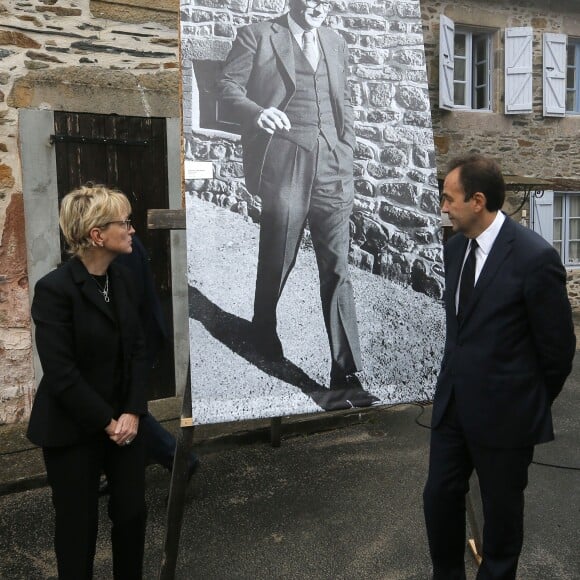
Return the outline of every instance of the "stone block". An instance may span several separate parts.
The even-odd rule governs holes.
[[[348,258],[349,259],[349,263],[356,267],[369,272],[373,272],[374,267],[375,257],[370,253],[366,251],[355,245],[351,245]]]
[[[187,39],[182,46],[182,57],[193,61],[200,60],[224,61],[232,45],[231,41],[200,37]]]
[[[219,171],[221,177],[230,178],[244,178],[244,173],[243,164],[240,162],[226,162],[221,164]]]
[[[355,126],[355,134],[359,137],[370,140],[375,141],[381,141],[382,136],[380,128],[375,126],[358,123]]]
[[[375,158],[375,154],[373,149],[370,145],[357,141],[356,148],[354,154],[355,159],[365,159],[370,160]]]
[[[346,28],[358,30],[369,31],[375,30],[378,31],[385,31],[386,27],[386,23],[384,19],[380,18],[356,17],[343,17],[343,24]]]
[[[370,181],[363,179],[359,179],[354,182],[355,193],[362,195],[366,197],[374,197],[376,194],[374,185]]]
[[[56,15],[61,17],[72,16],[82,16],[82,10],[78,8],[72,8],[60,6],[37,6],[35,11],[42,13],[52,13]]]
[[[14,31],[0,30],[0,46],[11,45],[16,46],[22,48],[29,48],[36,49],[41,48],[41,45],[30,37],[20,32]]]
[[[401,1],[397,2],[395,6],[397,15],[403,18],[413,18],[417,19],[421,18],[420,8],[420,4],[418,0],[414,2],[407,2]]]
[[[421,88],[413,86],[406,86],[399,86],[396,92],[395,98],[398,104],[406,110],[417,111],[430,111],[428,95],[425,90]]]
[[[221,9],[227,9],[231,10],[235,12],[247,12],[249,7],[249,0],[197,0],[197,3],[201,6],[212,8]]]
[[[381,163],[369,162],[367,165],[367,171],[370,176],[375,179],[379,180],[388,178],[389,169]]]
[[[386,251],[379,256],[379,268],[378,268],[380,275],[388,279],[399,283],[405,286],[408,286],[410,282],[410,274],[411,268],[407,258],[403,255],[396,252]]]
[[[413,263],[411,274],[411,285],[414,290],[438,300],[442,298],[443,294],[443,285],[441,281],[434,277],[421,260],[417,259]]]
[[[368,83],[369,101],[372,106],[379,108],[388,108],[391,104],[395,91],[395,87],[389,83]]]
[[[384,221],[404,230],[408,228],[423,228],[432,225],[430,221],[427,217],[420,214],[416,211],[406,208],[399,207],[388,201],[384,201],[380,204],[379,213],[379,217]]]
[[[396,62],[406,66],[419,68],[420,66],[422,70],[425,64],[424,51],[420,49],[414,49],[406,48],[408,49],[397,50],[393,52],[392,59]]]
[[[405,148],[394,146],[384,148],[381,152],[380,157],[381,162],[385,163],[385,164],[397,167],[407,165],[408,156]]]
[[[417,202],[418,190],[416,185],[404,182],[400,182],[396,183],[387,183],[382,185],[380,191],[381,195],[392,199],[406,205],[414,206]]]
[[[252,8],[254,11],[270,13],[275,14],[279,14],[284,12],[285,6],[285,0],[252,0]]]

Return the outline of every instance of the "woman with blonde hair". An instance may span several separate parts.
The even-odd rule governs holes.
[[[83,186],[66,195],[61,203],[60,225],[72,258],[36,283],[32,308],[37,348],[43,371],[30,418],[28,438],[42,449],[55,512],[55,548],[60,579],[92,579],[98,522],[98,491],[101,471],[106,474],[110,489],[108,513],[112,523],[111,535],[114,579],[141,579],[146,520],[144,487],[145,445],[139,427],[139,417],[147,412],[145,388],[148,364],[130,273],[113,261],[118,255],[131,253],[134,230],[129,217],[132,209],[124,194],[102,186]]]

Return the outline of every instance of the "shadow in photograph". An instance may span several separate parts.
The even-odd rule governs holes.
[[[366,407],[380,404],[380,400],[361,388],[353,387],[331,390],[309,377],[302,369],[286,358],[276,361],[269,361],[255,349],[251,322],[225,311],[210,300],[196,288],[189,286],[189,317],[200,322],[209,333],[233,352],[255,366],[263,372],[284,382],[297,387],[325,411],[343,410],[358,407]]]

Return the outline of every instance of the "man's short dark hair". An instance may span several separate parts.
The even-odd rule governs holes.
[[[469,200],[476,192],[482,192],[486,197],[486,209],[491,212],[500,210],[504,203],[505,197],[505,182],[500,168],[497,162],[492,159],[479,154],[469,154],[469,155],[458,157],[450,161],[448,165],[448,174],[455,169],[459,168],[459,180],[465,193],[465,201]]]

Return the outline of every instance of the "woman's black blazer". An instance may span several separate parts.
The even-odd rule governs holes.
[[[115,306],[117,320],[99,292],[95,282],[79,259],[73,258],[37,282],[32,305],[32,315],[35,325],[36,344],[43,372],[33,406],[29,423],[28,438],[37,445],[49,447],[71,445],[84,440],[90,435],[103,431],[113,417],[121,413],[145,414],[147,410],[146,383],[148,368],[144,338],[137,312],[136,300],[130,272],[121,265],[112,263],[109,268],[109,278]]]

